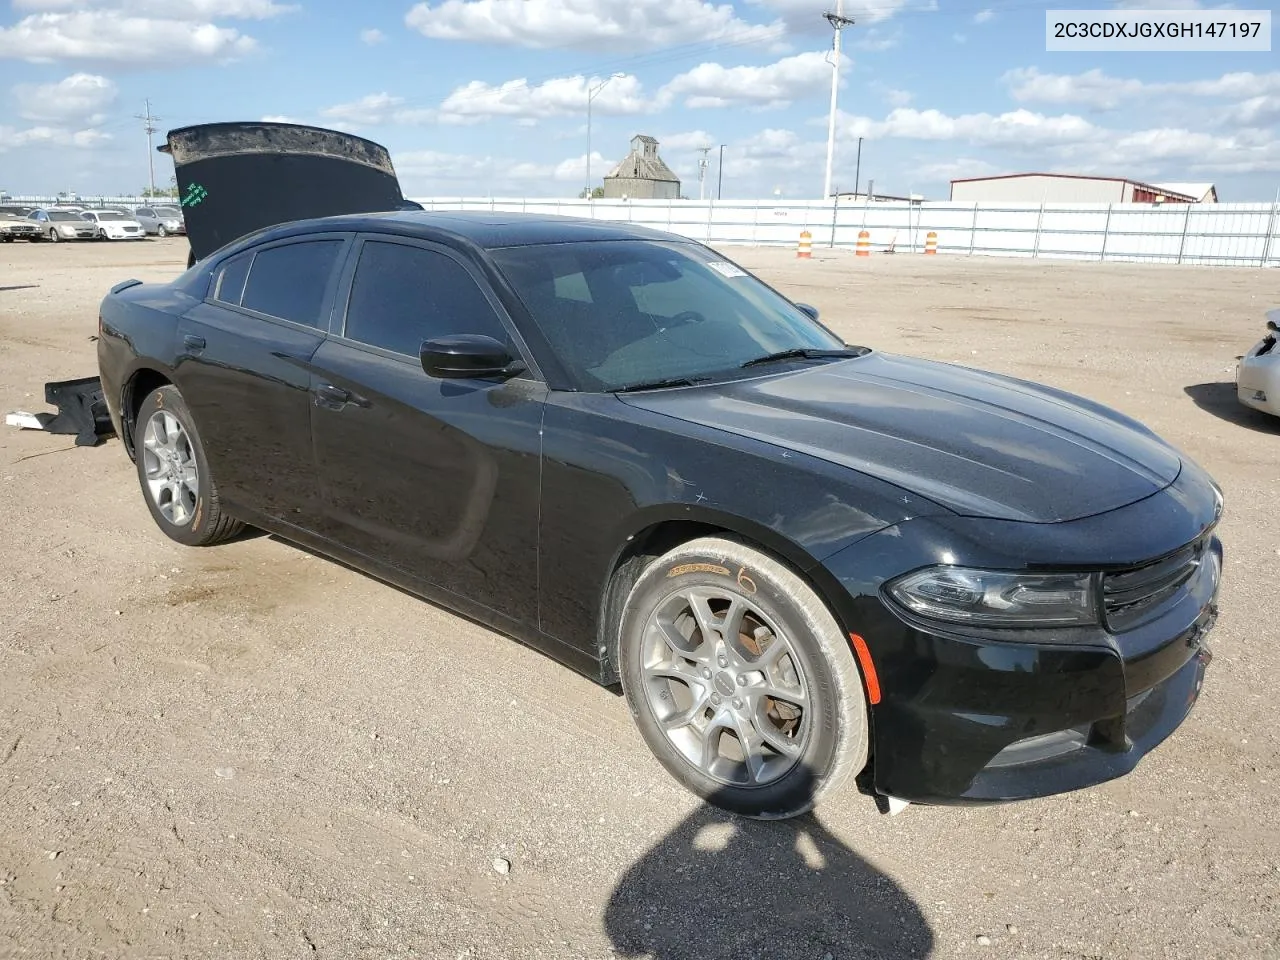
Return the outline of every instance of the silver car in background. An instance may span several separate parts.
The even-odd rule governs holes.
[[[78,212],[61,209],[40,209],[33,211],[27,218],[38,225],[42,239],[57,242],[64,240],[93,239],[97,234],[97,225],[83,219]]]
[[[146,234],[162,237],[170,235],[186,235],[186,228],[181,209],[177,207],[158,205],[152,206],[140,206],[132,208],[131,215],[143,228]]]

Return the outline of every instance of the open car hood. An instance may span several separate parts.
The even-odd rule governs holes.
[[[387,148],[366,139],[334,130],[287,123],[255,122],[228,122],[184,127],[168,131],[167,142],[157,149],[172,156],[193,262],[250,232],[287,222],[315,217],[421,208],[419,204],[404,199]]]

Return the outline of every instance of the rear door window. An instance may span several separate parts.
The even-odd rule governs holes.
[[[257,251],[253,258],[241,300],[241,306],[267,315],[317,328],[326,326],[321,316],[329,283],[345,242],[341,239],[326,239],[294,242]]]

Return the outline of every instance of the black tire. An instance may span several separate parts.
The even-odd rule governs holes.
[[[161,224],[157,229],[157,236],[162,239],[168,236],[166,228]]]
[[[56,230],[57,229],[51,229],[48,236],[50,241],[55,243],[60,242],[60,238]]]
[[[239,534],[244,528],[244,524],[223,512],[215,481],[210,470],[197,427],[178,389],[171,385],[163,385],[150,393],[143,401],[134,426],[134,447],[137,474],[144,499],[157,525],[171,539],[188,546],[209,546],[225,541]],[[156,466],[157,460],[146,448],[147,428],[154,416],[166,413],[175,420],[185,435],[185,446],[196,469],[195,493],[184,491],[183,500],[190,494],[192,500],[172,516],[166,515],[163,502],[158,502],[148,482],[148,470]],[[170,493],[167,498],[172,505],[174,498]]]
[[[737,539],[706,537],[681,545],[652,562],[637,580],[624,607],[620,630],[620,675],[629,707],[644,739],[657,758],[682,785],[714,805],[755,819],[777,819],[798,816],[852,782],[868,761],[868,727],[867,699],[848,639],[818,595],[789,567]],[[691,715],[697,719],[676,728],[691,739],[718,725],[707,716],[727,717],[731,702],[739,718],[749,713],[758,732],[761,704],[776,710],[779,701],[757,694],[758,700],[738,695],[760,682],[754,656],[763,662],[776,637],[789,643],[797,688],[804,691],[806,733],[791,742],[794,754],[760,752],[783,771],[767,782],[742,784],[741,777],[714,775],[733,759],[718,759],[706,769],[690,760],[664,730],[653,702],[656,697],[668,711],[666,719]],[[730,604],[736,596],[754,610],[751,621],[736,630],[737,655],[744,655],[743,640],[759,647],[738,661],[710,660],[697,640],[692,656],[680,668],[708,678],[691,682],[646,677],[644,663],[653,663],[652,649],[670,650],[649,630],[651,618],[681,608],[684,591],[707,588]],[[681,632],[694,637],[692,622],[686,615]],[[722,733],[713,735],[718,751],[725,745]],[[740,773],[745,774],[750,765],[739,761]],[[744,742],[737,734],[730,734],[734,744]]]

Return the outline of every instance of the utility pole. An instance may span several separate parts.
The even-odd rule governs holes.
[[[834,31],[833,46],[833,68],[830,104],[827,152],[823,199],[831,195],[835,142],[838,85],[839,79],[841,44],[841,31],[846,27],[854,24],[854,18],[843,17],[843,0],[837,0],[836,13],[824,13],[824,17],[831,25]]]
[[[162,118],[151,115],[149,98],[144,101],[146,106],[146,115],[135,115],[136,119],[144,120],[147,137],[147,144],[149,175],[149,184],[150,196],[154,198],[155,192],[153,134],[157,131],[154,124]]]
[[[708,154],[711,147],[707,146],[697,149],[702,153],[702,157],[698,160],[699,174],[699,201],[704,200],[704,185],[707,168],[709,164]]]
[[[855,171],[855,185],[854,196],[857,196],[860,179],[860,156],[863,137],[858,137],[857,156]]]
[[[721,199],[722,194],[723,172],[723,157],[725,145],[721,144],[719,148],[718,175],[717,194],[717,200]]]
[[[589,201],[592,197],[593,191],[591,184],[591,166],[592,146],[591,135],[592,103],[595,98],[611,80],[623,77],[623,73],[614,73],[592,87],[589,80],[587,90],[587,143],[585,196]]]

